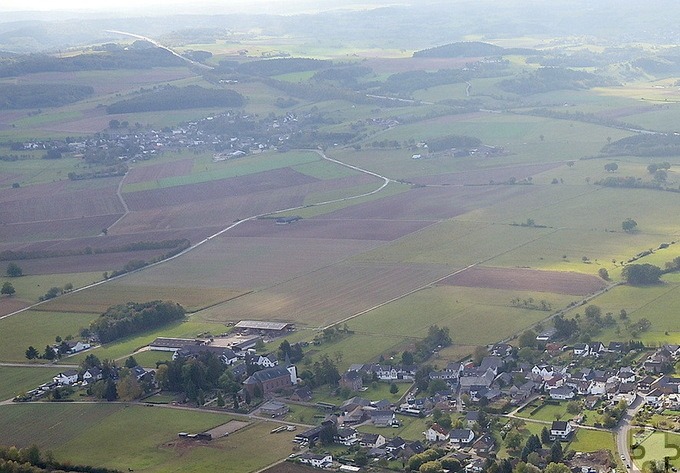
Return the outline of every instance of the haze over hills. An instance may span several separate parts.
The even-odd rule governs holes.
[[[129,3],[110,8],[32,12],[12,11],[18,4],[2,4],[5,10],[0,21],[0,50],[15,52],[33,52],[59,49],[119,39],[103,32],[110,29],[125,30],[156,37],[178,30],[193,28],[219,28],[232,32],[245,33],[255,31],[274,36],[284,34],[325,43],[354,43],[356,39],[383,48],[418,49],[468,38],[505,39],[529,36],[537,39],[555,37],[586,37],[596,43],[603,40],[676,44],[680,37],[675,16],[665,13],[676,9],[673,0],[657,0],[650,4],[631,0],[590,2],[585,0],[571,0],[563,2],[538,1],[528,6],[524,0],[512,0],[507,2],[458,0],[451,2],[424,2],[416,4],[375,1],[342,1],[323,3],[304,1],[291,3],[275,2],[200,3],[189,7],[183,2],[164,6],[162,15],[158,14],[159,9]]]

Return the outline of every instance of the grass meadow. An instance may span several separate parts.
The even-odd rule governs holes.
[[[234,298],[239,296],[243,292],[219,288],[198,287],[186,286],[181,287],[159,286],[151,286],[131,284],[127,277],[121,280],[108,282],[84,291],[64,295],[39,306],[38,310],[73,312],[103,313],[108,307],[129,302],[146,302],[152,300],[170,300],[180,304],[189,312],[194,312]]]
[[[0,361],[7,362],[26,362],[25,351],[30,346],[34,346],[41,354],[47,344],[54,344],[56,335],[64,338],[69,335],[77,337],[81,328],[87,327],[96,316],[96,314],[51,312],[26,311],[19,314],[0,320],[0,331],[3,335],[3,342],[0,346]]]
[[[616,315],[617,326],[604,331],[598,337],[604,341],[621,340],[627,340],[633,338],[631,333],[627,326],[645,318],[651,322],[650,330],[639,334],[638,338],[646,344],[680,343],[680,320],[676,317],[680,309],[680,283],[667,283],[656,286],[643,287],[619,286],[591,301],[601,308],[603,313],[611,312]],[[628,320],[621,320],[618,316],[622,308],[628,313]],[[570,316],[579,311],[575,309],[570,312]]]
[[[217,469],[232,472],[244,472],[255,471],[287,455],[291,448],[292,432],[269,437],[269,432],[275,424],[259,422],[226,437],[206,444],[190,440],[178,440],[177,432],[201,432],[229,421],[230,417],[223,414],[172,409],[157,407],[128,406],[121,404],[60,404],[38,403],[40,404],[0,406],[0,429],[5,443],[27,446],[34,443],[51,449],[58,460],[124,470],[129,468],[154,472],[190,471],[195,472]],[[267,449],[263,450],[259,441],[267,437]]]
[[[583,429],[578,429],[573,438],[566,449],[577,452],[591,452],[601,450],[607,450],[611,452],[616,451],[616,443],[613,433],[604,431],[598,431]]]
[[[74,288],[78,288],[99,281],[102,277],[102,273],[66,273],[64,274],[36,275],[26,275],[19,277],[0,277],[0,286],[6,282],[10,282],[16,290],[14,297],[26,301],[37,302],[39,298],[45,294],[51,287],[63,287],[68,283],[72,283]]]
[[[228,161],[214,163],[206,157],[202,158],[200,162],[194,164],[193,172],[189,175],[172,177],[125,185],[122,191],[129,192],[194,184],[204,182],[241,176],[277,169],[311,163],[322,160],[317,153],[309,151],[297,151],[284,153],[268,152]]]
[[[513,336],[550,315],[550,312],[522,309],[510,306],[510,300],[516,297],[542,299],[549,301],[556,308],[567,304],[571,297],[552,294],[440,286],[423,290],[358,317],[348,322],[349,328],[359,334],[368,335],[378,339],[385,336],[400,336],[407,340],[426,336],[428,328],[432,325],[449,328],[454,345],[484,345]],[[478,327],[490,327],[494,327],[494,331],[481,331]]]
[[[49,366],[41,367],[12,367],[0,366],[0,377],[4,381],[0,385],[0,400],[6,400],[28,391],[43,383],[51,381],[53,377],[62,370],[58,367]]]

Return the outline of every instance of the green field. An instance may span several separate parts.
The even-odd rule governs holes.
[[[566,412],[567,402],[560,402],[559,405],[545,404],[535,414],[531,415],[531,412],[535,407],[529,407],[518,414],[518,416],[537,421],[550,422],[557,420],[567,420],[574,416]],[[534,406],[535,402],[530,405]]]
[[[26,362],[25,351],[30,346],[34,346],[39,352],[43,352],[47,344],[54,344],[56,335],[65,338],[68,334],[78,338],[80,329],[89,326],[90,322],[97,316],[93,314],[50,312],[26,311],[19,314],[0,320],[0,331],[3,335],[4,340],[0,347],[0,361],[9,362]]]
[[[604,331],[600,337],[605,341],[627,339],[631,338],[630,332],[626,329],[626,325],[646,317],[651,323],[650,331],[640,333],[639,339],[646,343],[680,343],[680,322],[676,316],[680,307],[680,283],[667,283],[656,286],[648,287],[640,287],[620,286],[594,300],[593,303],[601,307],[603,313],[610,312],[618,315],[621,309],[625,309],[628,314],[628,321],[620,320],[617,316],[618,324],[618,334],[616,327]]]
[[[146,302],[152,300],[170,300],[183,306],[187,312],[194,312],[240,296],[243,292],[219,288],[211,288],[186,286],[180,287],[152,286],[132,283],[131,279],[141,280],[143,277],[132,275],[120,280],[107,282],[87,290],[63,296],[39,306],[38,310],[102,313],[112,306],[129,302]]]
[[[42,404],[0,406],[0,429],[5,443],[27,446],[34,443],[52,449],[57,460],[100,466],[122,470],[129,468],[157,472],[186,471],[199,472],[219,466],[222,471],[247,472],[261,468],[288,454],[291,447],[292,433],[284,433],[268,437],[273,424],[259,423],[247,427],[227,437],[205,445],[200,442],[177,439],[177,432],[201,432],[229,421],[230,417],[223,414],[168,409],[159,407],[131,407],[120,404]],[[255,440],[268,439],[266,452]]]
[[[4,381],[0,386],[0,400],[4,400],[9,399],[35,388],[41,384],[51,381],[53,376],[63,370],[57,367],[28,367],[24,368],[20,367],[10,367],[0,366],[0,376]]]
[[[57,287],[62,288],[68,283],[72,283],[74,288],[78,288],[101,280],[103,274],[99,273],[78,273],[62,274],[40,275],[27,275],[12,278],[4,277],[4,270],[6,264],[1,265],[3,275],[0,279],[0,285],[9,282],[13,285],[16,291],[14,297],[23,300],[35,302],[42,296],[52,287]]]
[[[577,452],[591,452],[601,450],[607,450],[611,452],[616,452],[616,444],[614,436],[611,432],[590,430],[582,429],[578,429],[568,446],[568,449]]]
[[[546,318],[551,312],[522,309],[511,306],[509,302],[516,297],[526,298],[530,294],[535,298],[548,300],[555,307],[565,306],[570,298],[563,296],[543,293],[535,294],[518,292],[470,288],[440,286],[423,290],[358,317],[348,322],[350,329],[361,335],[373,337],[376,343],[385,337],[402,337],[405,343],[414,343],[418,337],[425,337],[430,326],[435,325],[449,328],[453,344],[466,346],[485,345],[517,334],[532,325]],[[479,326],[494,326],[493,332],[479,330]]]
[[[193,184],[241,176],[315,162],[321,159],[318,154],[310,151],[298,151],[285,153],[267,152],[232,160],[213,163],[210,157],[206,156],[194,164],[193,172],[189,175],[172,177],[126,185],[123,188],[124,192],[131,192]]]

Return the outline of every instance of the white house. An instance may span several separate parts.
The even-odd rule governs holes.
[[[84,372],[83,376],[82,376],[84,384],[90,384],[102,379],[103,376],[101,370],[97,367],[92,367]]]
[[[69,347],[68,353],[73,354],[91,348],[91,344],[87,342],[77,341],[78,342],[71,341],[67,342],[67,343]]]
[[[573,348],[573,352],[575,356],[588,356],[590,352],[590,348],[588,344],[584,343],[576,343]]]
[[[378,448],[386,443],[385,437],[380,434],[372,434],[368,433],[364,434],[360,440],[360,446],[366,448]]]
[[[278,360],[275,353],[271,353],[266,355],[259,355],[252,358],[252,363],[264,368],[271,368],[278,365]]]
[[[357,433],[356,429],[350,428],[339,428],[335,436],[335,440],[336,442],[347,446],[351,446],[358,442]]]
[[[427,441],[434,442],[445,441],[449,439],[449,431],[438,424],[434,423],[427,431],[423,432]]]
[[[63,385],[68,385],[76,383],[78,380],[78,372],[75,370],[66,370],[68,371],[61,372],[52,378],[54,382]]]
[[[324,455],[320,454],[304,453],[298,457],[298,458],[301,463],[305,463],[317,468],[323,468],[332,466],[333,459],[331,455],[329,454]]]
[[[631,367],[623,367],[618,371],[617,376],[618,380],[623,383],[634,383],[636,378],[635,372],[633,371]]]
[[[575,395],[574,391],[570,388],[565,386],[561,386],[550,390],[549,393],[551,398],[557,400],[568,400],[573,399]]]
[[[474,432],[470,429],[453,429],[449,435],[449,440],[452,445],[457,446],[465,446],[471,444],[474,438]]]
[[[556,440],[563,441],[568,440],[574,430],[570,423],[566,421],[554,421],[551,426],[550,433],[550,440]]]
[[[644,400],[647,404],[654,405],[658,405],[663,397],[664,393],[659,389],[655,389],[645,394],[643,392],[642,396]]]

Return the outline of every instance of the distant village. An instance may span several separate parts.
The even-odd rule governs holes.
[[[293,324],[245,320],[235,324],[232,331],[216,336],[193,338],[156,338],[145,350],[171,352],[173,361],[206,357],[219,360],[235,382],[232,402],[216,402],[223,394],[208,393],[198,401],[199,408],[221,409],[280,420],[284,425],[271,433],[297,429],[294,441],[298,451],[289,459],[317,467],[357,471],[368,464],[408,464],[431,455],[439,462],[456,462],[465,472],[480,472],[496,461],[500,448],[506,448],[514,462],[529,461],[542,469],[552,462],[563,462],[575,472],[609,472],[618,460],[608,453],[565,453],[566,447],[580,428],[610,432],[618,426],[630,406],[640,406],[633,422],[644,427],[651,416],[680,410],[680,378],[668,375],[680,358],[679,345],[664,345],[653,349],[638,342],[592,342],[567,345],[555,340],[553,329],[535,335],[533,352],[541,359],[528,362],[525,348],[503,342],[480,349],[472,358],[436,367],[436,363],[408,363],[410,356],[366,364],[352,364],[335,379],[338,403],[318,399],[316,386],[300,372],[311,370],[299,361],[311,343],[295,344],[277,352],[266,352],[266,346],[295,332]],[[124,367],[98,364],[60,372],[50,381],[14,399],[20,401],[51,399],[62,387],[92,391],[95,385],[117,384],[119,393],[129,391],[121,386],[124,378],[140,388],[132,396],[146,403],[147,396],[162,392],[157,370],[141,368],[130,357]],[[320,423],[306,428],[286,424],[289,412],[298,405],[318,409]],[[538,445],[516,438],[524,423],[542,422],[543,431]],[[425,425],[419,440],[406,440],[390,433],[419,419]],[[71,340],[52,347],[66,356],[91,350],[89,342]],[[391,393],[400,393],[400,401],[365,396],[378,384],[389,384]],[[353,454],[333,455],[324,450],[331,444],[345,446]],[[560,412],[550,421],[537,415],[543,409],[556,409]],[[208,432],[191,437],[207,442],[212,438]],[[680,425],[669,415],[667,425],[680,431]],[[177,402],[182,405],[189,399],[180,397]],[[313,344],[324,344],[320,336]]]

